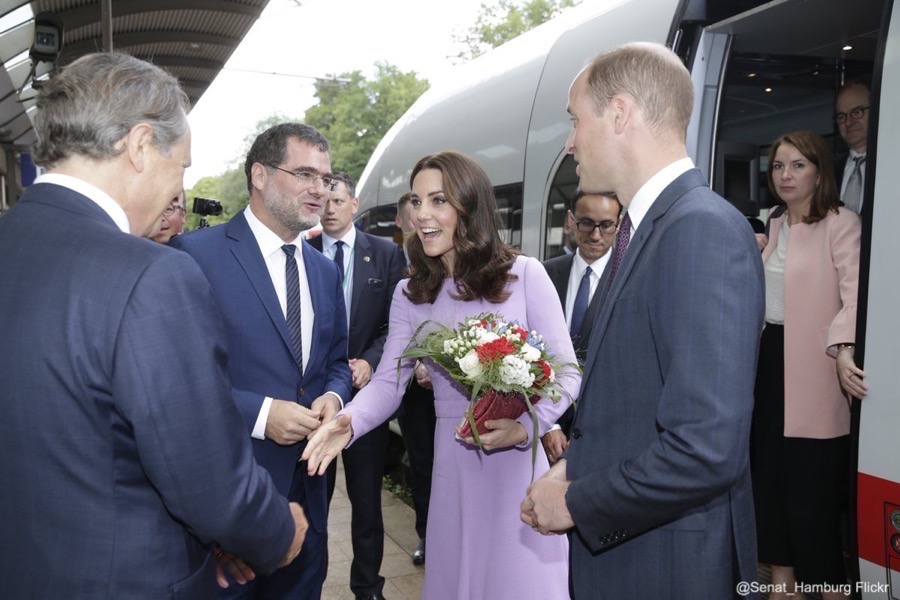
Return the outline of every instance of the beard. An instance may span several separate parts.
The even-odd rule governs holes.
[[[302,203],[302,198],[293,198],[281,194],[277,195],[265,195],[262,200],[264,205],[282,226],[298,234],[319,224],[322,210],[324,209],[324,203],[319,213],[312,213],[305,210]]]

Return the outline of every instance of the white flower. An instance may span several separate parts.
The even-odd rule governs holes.
[[[473,350],[470,350],[465,356],[456,359],[461,369],[468,377],[473,379],[478,377],[483,371],[483,367],[479,360],[477,353]]]
[[[483,332],[478,339],[478,346],[497,340],[500,336],[493,332],[482,330]]]
[[[534,347],[527,343],[524,343],[520,350],[520,354],[525,361],[532,362],[536,361],[540,359],[541,353],[538,349]]]
[[[534,381],[534,375],[529,372],[529,363],[514,355],[508,355],[503,358],[500,368],[500,376],[504,384],[512,386],[517,386],[525,388],[530,388]]]

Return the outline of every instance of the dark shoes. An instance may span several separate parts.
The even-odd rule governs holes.
[[[385,597],[380,593],[375,594],[367,595],[356,595],[356,600],[385,600]]]
[[[423,538],[419,540],[416,550],[412,553],[412,560],[413,564],[417,566],[421,566],[425,564],[425,539]]]

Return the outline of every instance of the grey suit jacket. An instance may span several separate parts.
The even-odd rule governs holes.
[[[763,273],[757,245],[744,217],[710,189],[697,169],[682,174],[663,191],[637,229],[611,288],[604,295],[591,336],[579,404],[567,457],[567,476],[573,481],[566,499],[577,529],[572,538],[572,571],[576,598],[706,598],[716,600],[733,597],[738,581],[756,581],[756,545],[748,450],[758,343],[764,315]]]

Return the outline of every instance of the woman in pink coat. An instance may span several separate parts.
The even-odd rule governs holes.
[[[862,371],[852,361],[855,332],[860,232],[859,216],[842,207],[835,184],[832,158],[823,138],[812,130],[785,134],[772,144],[769,154],[769,189],[785,204],[785,212],[771,221],[769,241],[762,254],[766,279],[766,325],[762,335],[756,386],[752,461],[760,562],[771,565],[773,584],[785,584],[786,592],[794,592],[794,582],[822,586],[824,599],[843,597],[841,586],[846,584],[839,527],[840,514],[848,492],[850,411],[847,392],[861,398],[866,392]],[[770,598],[789,597],[775,593]]]

